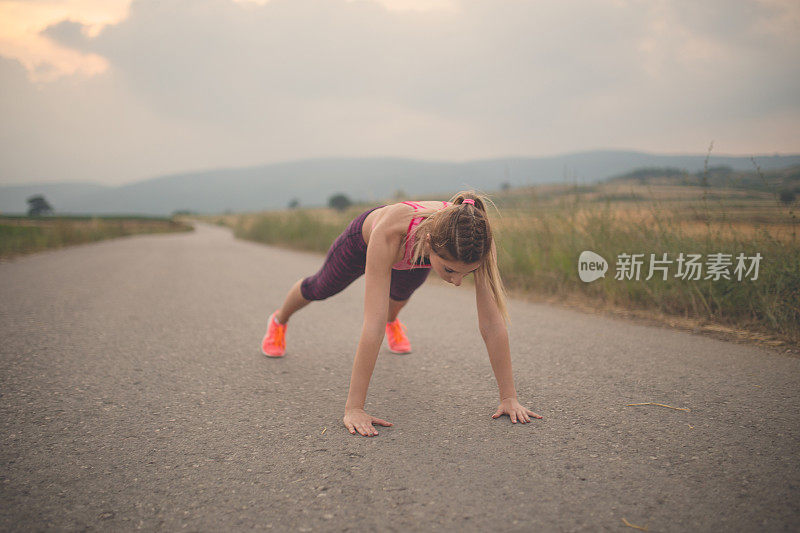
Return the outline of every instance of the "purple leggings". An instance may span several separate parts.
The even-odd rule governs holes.
[[[324,264],[315,275],[303,279],[301,286],[301,295],[307,300],[323,300],[340,292],[365,272],[367,245],[363,239],[362,230],[363,223],[369,213],[383,206],[379,206],[366,211],[353,220],[341,235],[334,241],[327,254]],[[411,294],[427,279],[430,269],[425,268],[417,268],[409,270],[391,270],[390,299],[397,301],[409,300]]]

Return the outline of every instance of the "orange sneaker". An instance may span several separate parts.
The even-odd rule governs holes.
[[[284,355],[285,351],[285,335],[287,324],[280,324],[275,317],[277,311],[270,316],[267,331],[262,341],[262,353],[267,356],[272,357],[279,357]]]
[[[396,354],[406,354],[411,352],[411,346],[409,341],[404,332],[406,328],[397,318],[395,321],[386,324],[386,335],[388,346],[390,351]]]

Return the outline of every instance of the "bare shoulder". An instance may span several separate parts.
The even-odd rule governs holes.
[[[368,236],[374,231],[379,231],[385,234],[400,234],[404,235],[410,218],[409,214],[414,211],[413,207],[403,203],[396,203],[387,205],[375,210],[368,215],[363,224],[365,242],[369,242]]]
[[[363,229],[363,236],[366,243],[370,240],[373,231],[380,232],[391,240],[402,239],[406,234],[411,218],[420,214],[432,212],[442,208],[443,201],[415,201],[414,203],[425,208],[425,211],[416,209],[411,205],[402,202],[388,205],[375,210],[368,215],[364,222]]]
[[[373,232],[379,232],[388,237],[397,234],[401,231],[401,214],[404,210],[403,207],[409,207],[402,204],[390,204],[377,209],[371,212],[364,221],[362,229],[363,238],[365,243],[369,244],[372,236]]]

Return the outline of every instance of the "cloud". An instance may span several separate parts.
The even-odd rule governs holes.
[[[603,147],[702,152],[713,138],[722,152],[796,150],[800,144],[796,126],[800,80],[796,68],[800,54],[796,29],[785,20],[797,20],[799,9],[791,2],[642,2],[615,0],[544,2],[462,0],[444,11],[394,11],[368,0],[275,0],[262,4],[215,0],[134,0],[127,17],[89,37],[81,23],[69,19],[45,29],[46,36],[62,45],[106,58],[110,69],[99,77],[71,77],[50,86],[39,96],[62,115],[63,127],[85,132],[87,117],[60,107],[85,98],[69,85],[82,86],[107,106],[96,119],[113,139],[149,138],[160,149],[116,160],[125,163],[127,177],[180,167],[197,169],[201,161],[217,167],[320,155],[388,155],[464,159],[514,154],[535,155]],[[186,137],[196,141],[199,157],[183,148]],[[753,131],[773,122],[774,131]]]
[[[195,127],[157,114],[127,89],[119,79],[111,75],[95,76],[75,75],[63,77],[52,83],[31,84],[20,62],[0,56],[0,85],[4,93],[0,101],[0,116],[4,117],[0,135],[0,175],[4,183],[17,183],[34,181],[94,181],[115,184],[165,172],[202,168],[218,165],[215,152],[198,148],[215,141],[212,128]],[[218,140],[223,147],[224,138]]]
[[[287,102],[300,108],[303,102],[379,102],[451,118],[471,117],[482,122],[518,117],[556,119],[565,105],[609,90],[623,93],[640,86],[639,102],[684,107],[688,99],[653,102],[646,95],[668,83],[679,93],[706,100],[714,84],[729,84],[715,92],[750,97],[752,93],[736,94],[737,87],[775,81],[790,94],[798,80],[770,69],[776,58],[797,59],[798,53],[789,53],[777,42],[758,50],[748,37],[759,20],[756,5],[700,7],[688,2],[672,8],[651,7],[659,4],[593,2],[563,3],[464,1],[459,12],[441,14],[389,12],[376,3],[327,0],[274,0],[260,7],[213,0],[188,1],[134,1],[128,20],[108,28],[91,41],[91,50],[105,57],[125,75],[135,89],[163,112],[225,122],[233,116],[244,121],[259,112],[268,116]],[[652,43],[651,29],[668,24]],[[741,57],[743,47],[751,57]]]
[[[59,22],[51,25],[42,30],[41,34],[60,44],[78,51],[85,51],[87,47],[87,27],[83,24],[79,22],[71,20],[63,20]]]

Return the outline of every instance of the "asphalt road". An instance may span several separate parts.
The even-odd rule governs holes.
[[[310,305],[290,320],[287,356],[268,360],[259,350],[267,319],[295,280],[318,270],[322,256],[236,241],[226,229],[200,225],[195,233],[132,237],[36,254],[0,264],[0,526],[1,530],[376,531],[629,531],[624,521],[654,531],[779,531],[800,529],[800,474],[798,466],[800,360],[761,348],[727,343],[705,337],[512,300],[511,354],[520,401],[545,417],[525,425],[491,417],[498,404],[497,389],[479,333],[472,289],[447,285],[431,277],[402,312],[415,352],[401,357],[382,348],[369,391],[367,412],[395,423],[373,438],[350,435],[341,424],[351,365],[362,322],[363,277],[334,298]],[[626,403],[657,402],[691,411]]]

